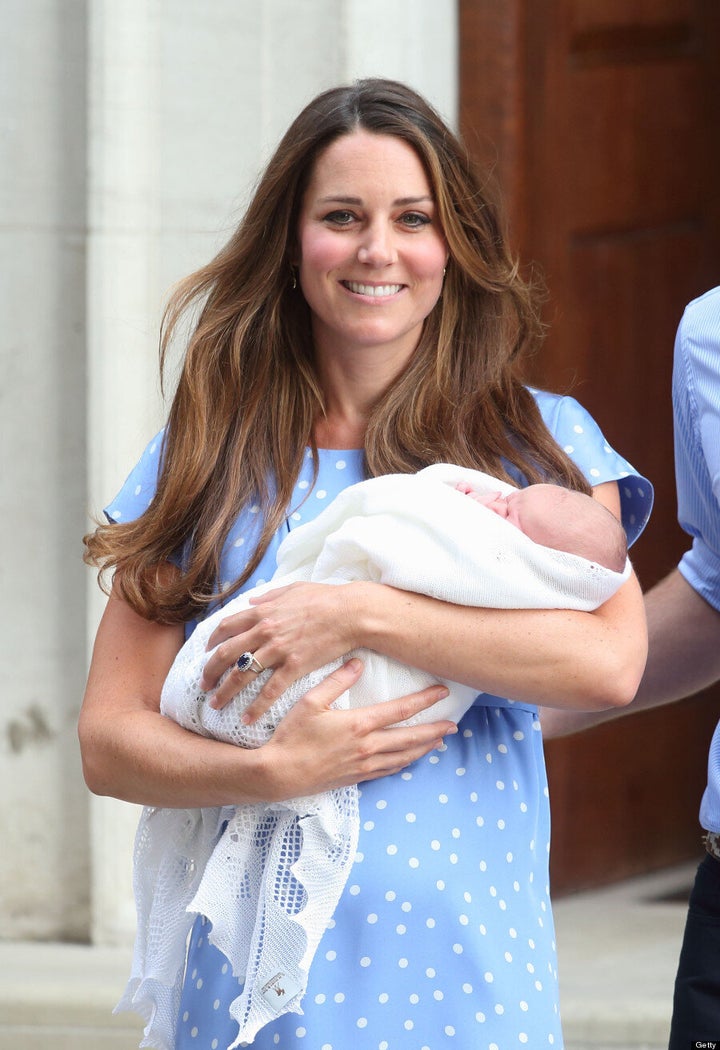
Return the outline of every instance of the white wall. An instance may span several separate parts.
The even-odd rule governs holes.
[[[0,903],[5,938],[89,938],[102,944],[131,937],[130,848],[137,811],[110,800],[89,800],[81,781],[74,728],[87,665],[87,648],[103,603],[79,556],[86,519],[110,499],[163,415],[157,383],[157,334],[163,302],[171,283],[208,259],[225,239],[240,214],[258,171],[295,113],[319,90],[360,75],[377,74],[403,79],[425,93],[451,122],[456,112],[456,0],[22,0],[5,0],[0,41],[0,142],[10,162],[0,166],[0,256],[4,304],[0,343],[0,446],[2,454],[0,583],[7,603],[0,640],[0,680],[4,730],[1,747],[3,863],[0,867]]]

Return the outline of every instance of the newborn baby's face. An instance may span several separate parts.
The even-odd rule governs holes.
[[[515,490],[505,495],[499,492],[482,494],[477,493],[474,498],[492,511],[505,519],[534,541],[547,546],[554,546],[554,532],[558,524],[559,505],[566,494],[565,490],[555,485],[538,484],[522,489]]]

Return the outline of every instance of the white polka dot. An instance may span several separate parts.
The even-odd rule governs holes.
[[[600,471],[596,468],[591,468],[589,472],[590,476],[594,478],[600,477]]]
[[[440,989],[436,989],[433,993],[433,998],[437,1001],[442,1001],[444,998],[444,993]]]
[[[398,924],[395,929],[397,934],[399,935],[403,935],[407,932],[407,928],[406,926],[402,924]]]
[[[254,515],[258,514],[260,511],[260,506],[257,504],[253,504],[249,509],[250,513]]]
[[[390,902],[390,901],[394,901],[396,899],[396,895],[395,891],[390,890],[385,893],[385,899]]]
[[[416,822],[417,818],[415,813],[410,812],[405,815],[405,819],[408,823],[412,823]]]
[[[387,801],[383,799],[381,799],[376,802],[376,808],[379,810],[384,810],[387,806]]]
[[[306,1029],[302,1027],[298,1027],[295,1032],[296,1037],[301,1038],[303,1038],[306,1034]]]
[[[366,1018],[361,1017],[356,1020],[356,1026],[361,1029],[366,1027],[368,1022]]]
[[[220,999],[215,999],[213,1003],[213,1008],[214,1010],[218,1010],[220,1006]]]
[[[336,469],[341,470],[345,469],[346,465],[346,461],[342,459],[340,459],[336,461],[335,465]]]
[[[571,455],[574,451],[574,446],[569,444],[564,446],[564,450],[566,454]]]
[[[196,987],[199,991],[203,986],[203,982],[204,983],[202,978],[199,978],[196,983]]]
[[[325,958],[329,961],[333,961],[337,958],[337,953],[333,950],[328,950],[330,951],[326,952]]]
[[[464,950],[463,946],[456,942],[453,946],[453,952],[457,955],[463,954]]]
[[[493,983],[494,979],[494,975],[490,972],[489,971],[484,974],[484,978],[487,984],[488,983]]]
[[[189,1018],[189,1012],[187,1011],[186,1010],[183,1014],[182,1018],[183,1022],[187,1022]]]
[[[468,994],[472,994],[473,990],[473,986],[467,982],[462,985],[462,989],[464,993]]]
[[[296,512],[292,513],[291,517],[293,521],[298,521],[302,520],[302,517],[300,513],[296,511]]]
[[[465,776],[466,770],[464,767],[459,767],[455,770],[456,775],[459,777]]]
[[[315,494],[315,497],[320,500],[325,499],[327,496],[327,491],[323,489],[319,489]]]
[[[404,901],[401,906],[401,910],[406,913],[410,912],[412,909],[412,904],[408,901]]]
[[[345,1001],[345,994],[341,992],[339,992],[334,995],[334,1001],[337,1003],[341,1003]]]
[[[388,1003],[389,999],[389,995],[386,993],[381,993],[378,997],[378,1001],[382,1004]]]
[[[414,993],[409,996],[409,1001],[412,1005],[416,1005],[419,1003],[419,999],[420,997],[415,993]]]
[[[428,968],[427,968],[425,972],[427,977],[431,978],[436,976],[436,972],[434,968],[430,967]]]
[[[197,1037],[198,1033],[198,1028],[194,1026],[191,1030],[190,1032],[191,1038],[195,1039]]]
[[[436,851],[440,850],[441,846],[440,842],[437,840],[432,840],[430,844],[432,850]]]
[[[134,492],[135,496],[141,495],[140,494],[142,490],[142,487],[139,483],[135,488]]]
[[[453,1026],[447,1025],[449,1026],[445,1026],[444,1031],[447,1036],[451,1037],[455,1035],[455,1029]]]
[[[426,927],[430,929],[431,929],[435,928],[436,924],[436,920],[431,917],[426,920]]]
[[[302,489],[300,490],[304,490],[309,487],[309,483],[308,481],[303,479],[298,484],[298,488]]]
[[[324,993],[318,993],[315,997],[315,1004],[321,1005],[325,1003],[326,997]]]
[[[418,858],[411,857],[408,861],[408,865],[412,868],[416,869],[420,867],[420,862]]]
[[[350,885],[348,892],[352,895],[357,895],[360,893],[360,889],[359,885],[355,884],[351,886]]]
[[[443,805],[447,803],[448,801],[448,796],[445,794],[440,794],[438,797],[438,801]]]
[[[244,537],[238,537],[234,542],[234,547],[238,547],[242,546],[245,542],[245,541]]]
[[[361,967],[366,968],[371,965],[371,961],[370,957],[365,956],[360,959],[360,963]]]
[[[409,963],[408,959],[403,957],[398,960],[398,967],[402,969],[404,969],[408,967]]]
[[[504,1014],[504,1006],[501,1004],[496,1004],[494,1009],[495,1009],[496,1014],[500,1015]]]
[[[573,431],[578,434],[580,434],[584,433],[584,429],[581,425],[577,424],[575,424],[573,428]]]
[[[213,1039],[213,1040],[211,1044],[211,1050],[217,1050],[219,1044],[218,1039]]]
[[[398,846],[391,844],[386,847],[386,853],[391,856],[397,855],[398,850]]]
[[[528,1003],[525,1001],[520,1001],[519,1005],[521,1009],[523,1012],[527,1012],[529,1008]]]
[[[414,1023],[413,1021],[408,1019],[404,1023],[404,1028],[408,1031],[410,1031],[414,1029]]]
[[[378,916],[374,913],[370,913],[367,917],[366,921],[372,925],[376,924],[378,920]]]
[[[363,825],[363,829],[367,831],[371,831],[375,828],[375,823],[372,821],[366,821]]]

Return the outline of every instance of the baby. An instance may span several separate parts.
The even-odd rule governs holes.
[[[368,579],[468,607],[594,609],[610,598],[630,574],[622,527],[605,508],[590,497],[549,484],[520,489],[476,471],[439,463],[412,475],[385,475],[346,488],[317,518],[293,530],[281,544],[274,580],[234,599],[199,624],[178,655],[162,688],[161,711],[189,730],[247,747],[261,747],[293,704],[345,660],[347,655],[298,679],[255,724],[242,725],[240,715],[257,695],[273,669],[263,669],[220,711],[210,706],[200,684],[209,636],[223,617],[246,607],[251,596],[298,580],[338,585]],[[311,961],[345,884],[356,853],[359,825],[356,785],[271,805],[244,805],[200,810],[144,809],[136,839],[135,884],[138,925],[133,972],[122,1004],[155,1002],[158,987],[180,988],[185,940],[195,913],[212,922],[211,939],[226,955],[245,985],[230,1009],[240,1026],[239,1042],[251,1042],[257,1029],[286,1010],[299,1011]],[[375,652],[360,650],[364,675],[334,706],[356,707],[420,690],[438,679]],[[450,694],[418,718],[458,720],[478,698],[477,688],[444,680]],[[186,923],[169,925],[168,916],[185,915]]]
[[[534,542],[549,548],[562,551],[587,559],[618,573],[623,572],[627,558],[627,539],[622,525],[609,510],[591,496],[553,484],[537,484],[502,495],[501,491],[475,490],[468,481],[459,481],[455,488],[482,504],[518,528]]]

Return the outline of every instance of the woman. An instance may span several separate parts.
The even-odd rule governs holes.
[[[182,283],[170,306],[164,333],[164,352],[187,309],[200,304],[165,433],[153,441],[107,514],[112,522],[87,539],[89,561],[115,570],[112,593],[97,638],[79,729],[86,777],[91,790],[156,807],[206,808],[212,833],[222,843],[224,805],[285,799],[361,782],[359,851],[350,878],[313,963],[301,1010],[262,1027],[252,1046],[339,1050],[355,1037],[363,1048],[561,1046],[547,857],[549,824],[537,704],[591,709],[629,703],[643,670],[646,640],[641,595],[634,577],[595,613],[463,608],[375,583],[330,586],[303,584],[268,592],[250,609],[227,618],[212,636],[204,683],[220,706],[260,668],[272,668],[258,706],[268,706],[300,675],[363,646],[484,693],[460,722],[388,729],[444,696],[441,687],[357,712],[332,710],[332,703],[363,671],[354,660],[306,694],[263,748],[249,751],[188,733],[158,714],[162,681],[193,622],[231,594],[271,578],[279,541],[296,522],[312,519],[340,490],[366,476],[415,471],[432,462],[456,462],[520,484],[548,480],[593,493],[637,536],[650,513],[651,488],[608,446],[591,418],[575,401],[525,389],[518,368],[540,338],[533,298],[508,254],[497,216],[462,147],[433,110],[411,90],[391,81],[371,80],[320,94],[291,125],[268,167],[241,226],[215,261]],[[240,986],[199,914],[177,989],[158,990],[148,1045],[223,1048],[236,1044],[238,1026],[230,1011]]]

